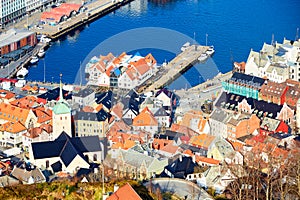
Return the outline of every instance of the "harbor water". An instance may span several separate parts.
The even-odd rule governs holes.
[[[188,88],[213,77],[216,72],[211,72],[210,68],[213,64],[220,72],[226,72],[232,69],[232,60],[237,61],[246,61],[251,48],[257,51],[261,48],[264,42],[271,43],[273,33],[275,41],[282,42],[284,37],[294,40],[296,35],[296,30],[300,25],[300,7],[299,0],[291,0],[285,1],[275,0],[271,1],[265,0],[254,0],[250,1],[236,0],[228,1],[214,0],[135,0],[133,2],[111,13],[52,43],[46,54],[45,58],[41,59],[37,65],[30,68],[27,79],[43,81],[44,77],[44,70],[46,81],[59,81],[59,74],[63,73],[63,81],[67,83],[74,83],[80,66],[84,61],[87,55],[100,43],[115,35],[131,29],[147,27],[153,27],[164,28],[176,31],[196,40],[200,44],[214,45],[216,51],[212,58],[206,64],[197,64],[191,68],[169,86],[172,89]],[[131,53],[139,51],[143,56],[151,52],[160,64],[165,61],[169,61],[179,53],[182,44],[178,44],[178,52],[170,52],[156,48],[135,49]],[[98,56],[102,53],[100,49],[95,56]]]

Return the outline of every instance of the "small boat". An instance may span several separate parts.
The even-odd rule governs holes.
[[[182,52],[186,50],[190,45],[190,42],[186,42],[181,48],[181,50]]]
[[[206,53],[202,53],[198,59],[198,61],[203,62],[208,58],[208,55]]]
[[[50,43],[51,41],[52,40],[45,35],[41,35],[40,40],[40,42],[45,43]]]
[[[45,52],[43,48],[41,48],[38,53],[38,55],[37,53],[38,57],[42,58],[43,56],[44,58]]]
[[[27,74],[28,74],[28,70],[26,68],[22,67],[17,73],[16,75],[18,79],[24,79]]]
[[[210,56],[214,54],[215,50],[214,51],[214,46],[210,46],[208,50],[206,52],[207,55]]]
[[[32,56],[30,62],[32,64],[36,64],[39,60],[37,56]]]

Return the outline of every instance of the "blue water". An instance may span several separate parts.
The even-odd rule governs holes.
[[[61,39],[60,42],[54,42],[51,47],[47,50],[44,60],[41,60],[37,66],[31,68],[28,78],[30,80],[43,80],[44,62],[46,67],[46,81],[58,81],[60,72],[63,74],[63,81],[69,83],[74,83],[79,70],[80,64],[85,62],[86,56],[98,45],[119,33],[136,28],[151,27],[164,28],[176,31],[196,40],[200,44],[206,44],[206,34],[208,34],[208,45],[214,45],[216,52],[213,57],[208,63],[196,65],[185,73],[180,78],[170,85],[170,88],[176,89],[193,86],[215,75],[218,71],[222,72],[226,72],[232,69],[231,58],[235,61],[246,61],[250,49],[259,50],[264,42],[270,43],[273,35],[276,41],[282,42],[283,38],[295,39],[296,31],[297,27],[300,27],[300,5],[299,0],[289,0],[285,1],[279,0],[253,0],[249,1],[237,0],[226,1],[222,0],[170,0],[135,0],[135,1],[109,14],[86,26],[81,31],[77,31]],[[170,36],[159,38],[153,43],[159,42],[163,45],[171,45],[176,46],[177,50],[175,52],[174,47],[160,49],[157,45],[151,46],[147,44],[145,49],[140,48],[141,41],[137,39],[136,49],[128,48],[134,52],[138,50],[145,56],[150,50],[159,63],[171,60],[178,53],[183,42],[171,33]],[[126,35],[124,40],[111,39],[116,42],[111,45],[115,55],[127,49],[123,46],[127,43],[132,43],[132,40],[126,40]],[[102,48],[101,45],[94,54],[98,56],[109,50],[109,44]],[[158,36],[154,34],[143,34],[139,33],[136,37],[140,37],[147,41],[151,40],[151,35]]]

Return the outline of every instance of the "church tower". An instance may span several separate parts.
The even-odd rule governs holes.
[[[55,106],[53,107],[52,112],[53,132],[53,140],[57,138],[63,131],[67,133],[72,138],[71,111],[70,107],[66,100],[63,99],[62,84],[61,77],[62,79],[62,74],[60,74],[60,90],[59,99]]]

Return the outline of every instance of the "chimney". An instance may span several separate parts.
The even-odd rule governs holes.
[[[196,163],[195,155],[193,155],[192,158],[193,163]]]
[[[180,153],[179,160],[181,163],[182,161],[182,155]]]

